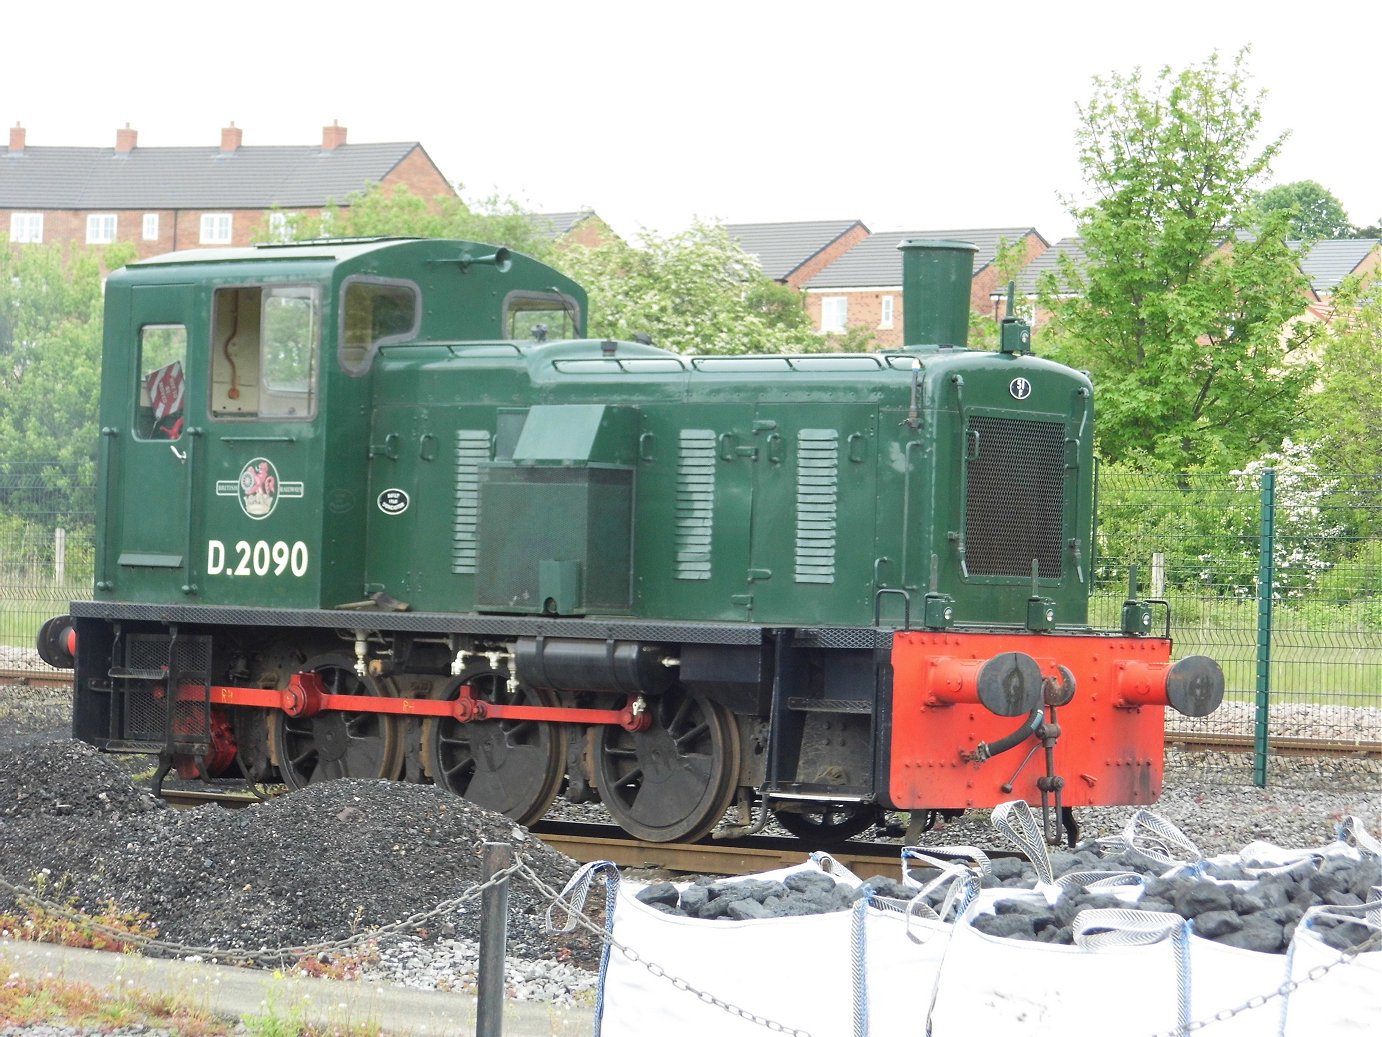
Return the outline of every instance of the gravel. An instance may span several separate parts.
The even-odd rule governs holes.
[[[368,938],[349,951],[305,963],[309,970],[424,988],[474,990],[479,904],[472,900],[382,934],[379,930],[431,909],[481,882],[480,845],[491,840],[510,842],[551,886],[559,889],[577,865],[514,823],[433,788],[364,780],[325,783],[236,812],[211,806],[189,811],[167,810],[130,779],[131,764],[146,770],[149,759],[106,756],[68,738],[67,695],[59,689],[0,687],[0,879],[26,889],[41,881],[49,894],[95,914],[147,914],[162,941],[208,949],[227,962],[256,949]],[[1272,759],[1270,788],[1218,783],[1210,757],[1167,751],[1167,786],[1155,811],[1187,833],[1205,855],[1232,852],[1257,839],[1297,848],[1328,843],[1342,817],[1355,814],[1375,833],[1382,810],[1382,770],[1375,762]],[[510,883],[506,980],[510,996],[565,1004],[592,1003],[599,949],[584,935],[552,937],[541,929],[548,901],[520,877]],[[987,811],[973,811],[924,835],[922,845],[995,845]],[[1117,834],[1131,815],[1130,808],[1091,808],[1078,811],[1083,838]],[[0,913],[16,909],[11,895],[0,888]],[[633,880],[658,878],[625,872]]]

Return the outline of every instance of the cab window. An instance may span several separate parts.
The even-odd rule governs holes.
[[[146,325],[140,328],[137,395],[138,399],[134,433],[137,439],[176,440],[181,439],[185,422],[185,367],[187,351],[187,330],[183,325]]]
[[[519,291],[510,293],[505,299],[503,321],[506,339],[543,341],[575,338],[579,335],[578,324],[579,311],[576,302],[563,294]]]
[[[350,278],[343,285],[342,292],[339,360],[343,368],[352,375],[361,375],[369,369],[376,351],[383,344],[408,340],[416,336],[420,323],[420,293],[413,283],[371,278]]]
[[[219,418],[307,419],[315,416],[320,345],[320,309],[318,289],[310,285],[227,287],[216,292],[213,317],[211,414]]]

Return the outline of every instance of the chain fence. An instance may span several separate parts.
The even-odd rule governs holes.
[[[322,955],[351,954],[391,933],[405,933],[478,901],[485,892],[517,879],[529,883],[547,902],[548,931],[559,936],[579,929],[605,947],[604,954],[615,953],[646,969],[651,977],[667,984],[669,997],[682,994],[770,1032],[799,1037],[812,1037],[811,1031],[795,1028],[742,1007],[667,971],[648,956],[656,948],[635,948],[615,938],[610,921],[615,908],[612,891],[606,896],[600,918],[590,916],[584,909],[590,870],[585,881],[559,892],[519,854],[514,854],[512,863],[435,906],[398,922],[336,941],[277,948],[196,947],[108,925],[82,911],[0,878],[0,887],[29,909],[69,922],[84,932],[107,936],[115,946],[176,958],[281,967]],[[1382,947],[1382,935],[1374,925],[1371,934],[1346,949],[1336,949],[1331,958],[1309,969],[1298,979],[1288,979],[1210,1017],[1191,1020],[1161,1037],[1187,1034],[1265,1007],[1307,985],[1317,982],[1334,970]],[[487,939],[504,940],[502,923],[497,937],[483,929],[480,935],[482,957]],[[498,1024],[487,1032],[502,1032]]]
[[[1092,561],[1091,623],[1116,630],[1128,594],[1157,600],[1156,622],[1169,628],[1177,657],[1200,654],[1217,659],[1227,675],[1226,704],[1208,718],[1192,719],[1168,712],[1169,739],[1218,737],[1237,752],[1224,780],[1265,784],[1268,753],[1348,748],[1375,752],[1382,739],[1382,474],[1320,475],[1288,464],[1236,473],[1184,475],[1103,471],[1098,483],[1098,532]],[[94,553],[94,481],[89,466],[0,461],[0,663],[33,646],[41,622],[66,611],[68,601],[90,595]],[[1248,779],[1235,771],[1252,766]]]

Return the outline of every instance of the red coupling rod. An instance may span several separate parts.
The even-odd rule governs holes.
[[[287,690],[224,686],[212,686],[209,691],[211,704],[279,709],[292,717],[311,717],[328,710],[426,717],[446,717],[464,723],[475,721],[508,719],[558,723],[618,725],[632,732],[645,730],[652,722],[638,695],[629,695],[624,709],[612,710],[500,704],[477,699],[468,685],[461,685],[457,699],[444,700],[365,695],[345,695],[328,693],[320,675],[309,670],[292,675]],[[181,700],[200,700],[200,687],[185,684],[177,696]]]

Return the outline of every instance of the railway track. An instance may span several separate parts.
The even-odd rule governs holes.
[[[51,688],[64,687],[70,690],[72,686],[72,675],[65,671],[42,669],[0,668],[0,686],[21,686]]]
[[[812,852],[813,845],[793,837],[760,836],[747,839],[693,843],[651,843],[632,839],[614,825],[559,821],[541,821],[529,829],[547,845],[578,861],[610,860],[622,869],[651,870],[685,874],[746,875],[799,864]],[[857,842],[828,851],[835,860],[862,878],[880,875],[896,878],[900,868],[900,844]],[[192,809],[211,804],[234,810],[253,805],[263,799],[248,792],[164,789],[162,798],[175,809]]]

